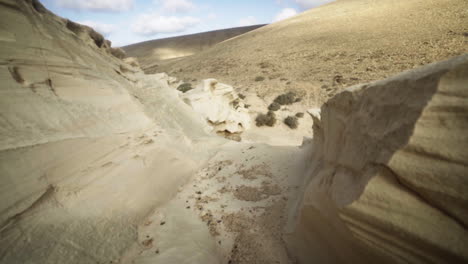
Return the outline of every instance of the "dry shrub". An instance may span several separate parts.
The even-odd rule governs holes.
[[[284,123],[290,128],[292,129],[296,129],[298,127],[299,121],[298,123],[298,118],[294,116],[288,116],[288,117],[284,119]]]
[[[298,101],[296,100],[301,98],[297,98],[297,97],[296,93],[292,92],[289,92],[278,96],[274,99],[274,103],[275,102],[281,105],[290,105]]]
[[[193,89],[192,85],[190,84],[192,83],[184,83],[180,85],[177,88],[177,90],[182,91],[180,92],[186,93],[188,91]]]
[[[268,107],[268,110],[275,111],[279,110],[281,107],[281,105],[279,103],[275,102],[271,103]]]
[[[256,120],[256,125],[260,127],[261,126],[269,126],[271,127],[275,125],[276,121],[276,116],[273,111],[270,111],[266,114],[261,114],[257,115]]]

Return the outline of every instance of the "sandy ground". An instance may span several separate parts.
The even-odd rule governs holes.
[[[138,227],[139,241],[128,252],[122,263],[294,263],[287,253],[281,236],[285,228],[293,226],[299,200],[301,187],[304,181],[304,170],[310,147],[274,147],[263,144],[250,144],[230,142],[223,145],[204,167],[197,171],[189,183],[180,189],[176,197],[163,207],[157,209]]]

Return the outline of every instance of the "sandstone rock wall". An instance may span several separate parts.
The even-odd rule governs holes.
[[[139,237],[137,226],[156,208],[169,200],[194,172],[198,162],[188,157],[193,148],[188,137],[173,139],[186,131],[191,131],[193,137],[203,136],[204,131],[198,119],[193,120],[191,111],[170,88],[154,81],[154,77],[144,75],[134,62],[126,63],[109,54],[110,43],[94,33],[91,29],[63,19],[49,12],[37,1],[0,0],[0,259],[0,263],[115,263]],[[200,152],[196,157],[202,161],[205,156]]]
[[[298,254],[302,264],[315,260],[320,260],[325,263],[374,263],[378,262],[401,263],[460,263],[468,261],[468,232],[467,228],[468,196],[468,54],[445,62],[438,63],[371,84],[351,87],[328,101],[321,109],[321,121],[315,116],[314,129],[314,152],[310,171],[312,179],[306,188],[300,219],[294,235],[287,237],[293,250]]]
[[[43,143],[61,139],[103,135],[134,130],[149,124],[149,120],[126,90],[132,84],[121,75],[120,66],[123,62],[109,55],[103,47],[107,45],[105,40],[93,33],[94,39],[88,34],[94,30],[56,16],[44,9],[38,1],[17,1],[1,0],[0,5],[0,76],[2,82],[2,95],[0,99],[0,149],[5,149]],[[99,42],[102,48],[98,47],[95,41]]]

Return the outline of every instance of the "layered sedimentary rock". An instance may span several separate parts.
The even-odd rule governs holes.
[[[171,198],[197,167],[197,163],[186,155],[192,150],[190,137],[204,136],[204,125],[188,106],[181,101],[176,92],[153,76],[145,76],[131,60],[128,64],[110,54],[109,43],[90,29],[53,15],[36,1],[0,0],[0,252],[0,263],[105,263],[116,262],[132,244],[139,240],[137,225],[157,207]],[[202,160],[204,155],[196,155]]]
[[[32,145],[61,139],[103,135],[113,132],[123,132],[147,125],[150,121],[142,114],[137,104],[131,103],[132,99],[125,89],[132,84],[119,75],[120,67],[124,63],[108,54],[106,41],[92,29],[58,17],[46,10],[36,1],[13,1],[1,0],[0,5],[1,24],[0,37],[0,49],[2,92],[0,103],[2,107],[0,123],[0,149]]]
[[[214,79],[205,79],[197,87],[183,94],[181,98],[206,120],[213,128],[217,132],[241,133],[242,132],[250,127],[250,116],[241,99],[231,86],[220,83]]]
[[[306,188],[301,214],[294,235],[288,237],[291,247],[299,256],[301,263],[317,260],[327,263],[375,263],[375,261],[395,263],[460,263],[468,261],[468,216],[468,55],[460,57],[402,74],[392,78],[370,84],[351,87],[328,101],[321,109],[321,119],[314,115],[314,152],[310,171],[312,179]]]

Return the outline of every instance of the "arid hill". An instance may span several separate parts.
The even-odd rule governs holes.
[[[197,54],[156,67],[145,68],[146,73],[166,72],[174,76],[188,80],[211,77],[233,85],[241,92],[250,91],[264,97],[272,97],[286,90],[294,90],[311,96],[305,98],[309,105],[317,106],[347,86],[385,78],[400,72],[468,52],[468,5],[466,0],[407,0],[403,1],[385,0],[340,0],[308,11],[292,18],[265,26],[214,46]],[[257,77],[263,77],[264,81],[255,81]]]
[[[265,25],[254,25],[250,26],[233,28],[217,30],[194,34],[168,38],[152,40],[134,44],[122,47],[126,52],[128,56],[137,57],[140,63],[143,68],[156,68],[164,64],[169,60],[196,54],[209,48],[221,42],[261,27]]]

